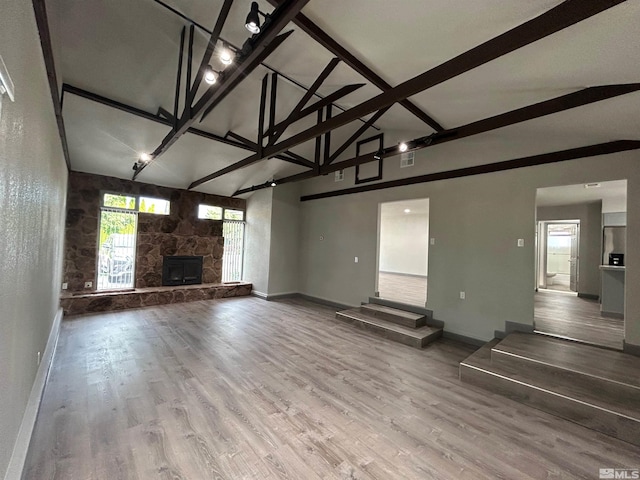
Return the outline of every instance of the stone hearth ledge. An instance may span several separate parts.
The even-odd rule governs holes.
[[[111,311],[150,306],[194,301],[242,296],[247,296],[251,294],[252,284],[244,282],[235,282],[231,283],[190,285],[186,286],[173,286],[151,287],[117,291],[78,293],[64,293],[61,297],[61,305],[65,316],[89,313]]]

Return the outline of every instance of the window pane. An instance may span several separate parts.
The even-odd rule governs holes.
[[[198,211],[198,218],[204,219],[221,220],[222,218],[222,207],[218,207],[200,204]]]
[[[170,211],[170,202],[166,200],[162,199],[153,198],[147,197],[140,197],[139,204],[139,211],[145,213],[150,213],[162,215],[169,215]]]
[[[225,220],[240,220],[240,221],[244,219],[244,212],[240,210],[236,210],[226,209],[225,210],[224,214]]]
[[[137,213],[102,210],[100,220],[100,233],[97,284],[97,290],[103,290],[133,288],[134,283],[136,239],[136,225]]]
[[[131,196],[123,195],[119,195],[106,193],[104,196],[104,206],[125,209],[135,209],[135,197]]]

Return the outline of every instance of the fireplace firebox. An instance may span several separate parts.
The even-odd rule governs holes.
[[[162,286],[189,285],[202,284],[202,274],[203,256],[164,256],[163,261]]]

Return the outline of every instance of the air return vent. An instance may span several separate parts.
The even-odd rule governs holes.
[[[403,168],[410,167],[414,166],[415,153],[413,152],[409,152],[401,154],[400,163],[400,167]]]

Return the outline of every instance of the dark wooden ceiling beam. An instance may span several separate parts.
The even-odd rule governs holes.
[[[262,157],[255,155],[242,160],[191,183],[190,189],[220,176],[277,154],[313,139],[331,130],[338,128],[366,115],[389,106],[500,57],[548,36],[624,2],[627,0],[568,0],[535,18],[520,25],[461,54],[456,57],[401,84],[336,116],[265,149]]]
[[[272,137],[276,139],[293,123],[317,111],[322,109],[327,106],[331,106],[334,102],[346,96],[364,86],[366,84],[351,84],[342,87],[329,95],[317,101],[308,107],[303,109],[296,113],[291,115],[284,121],[278,124],[276,124],[274,128],[277,133]],[[264,134],[268,136],[271,132],[269,131]]]
[[[260,64],[264,52],[270,50],[269,46],[275,42],[277,36],[291,20],[302,10],[309,0],[286,0],[270,15],[267,26],[266,20],[261,32],[250,39],[247,43],[248,53],[225,70],[221,80],[214,85],[210,86],[202,96],[191,109],[189,116],[181,119],[176,128],[172,129],[162,141],[160,145],[151,153],[152,161],[143,165],[135,172],[134,179],[150,164],[169,149],[218,98],[228,93],[230,85],[237,85],[237,79],[246,78],[247,70],[255,67]],[[216,28],[224,12],[224,8],[216,23]],[[219,33],[215,27],[213,34]],[[279,152],[271,156],[283,153]]]
[[[295,153],[290,151],[286,151],[281,155],[276,156],[274,158],[298,165],[312,168],[314,167],[314,163]],[[238,134],[231,131],[228,131],[225,137],[230,137],[246,145],[248,150],[257,151],[257,143],[253,142],[250,140]]]
[[[391,85],[387,82],[334,39],[324,31],[316,24],[303,14],[299,13],[294,19],[294,23],[324,47],[381,90],[385,91],[391,89]],[[419,119],[427,124],[436,131],[440,131],[444,128],[434,119],[408,99],[403,99],[400,104]],[[276,6],[283,2],[281,0],[268,0],[272,5]]]
[[[390,188],[477,175],[560,162],[627,151],[640,149],[640,141],[632,140],[621,140],[554,152],[487,164],[440,172],[418,176],[366,185],[335,191],[321,193],[301,197],[300,201],[305,201]]]
[[[484,133],[544,116],[560,112],[640,90],[640,83],[629,84],[613,85],[590,87],[585,89],[484,119],[456,128],[447,130],[406,142],[411,152],[474,135]],[[375,161],[373,152],[359,156],[333,164],[324,164],[319,174],[324,175],[340,170]],[[381,153],[383,158],[400,154],[396,145],[385,148]],[[288,183],[289,177],[277,180],[281,183]],[[313,174],[304,178],[295,177],[299,180],[313,177]]]
[[[340,61],[338,58],[333,58],[325,67],[313,83],[291,111],[285,120],[279,124],[281,130],[284,131],[284,129],[294,121],[294,118],[304,107],[326,79],[337,66]],[[270,138],[269,143],[274,144],[281,135],[274,131],[274,128],[270,128],[266,133]],[[275,127],[277,130],[278,126]]]

